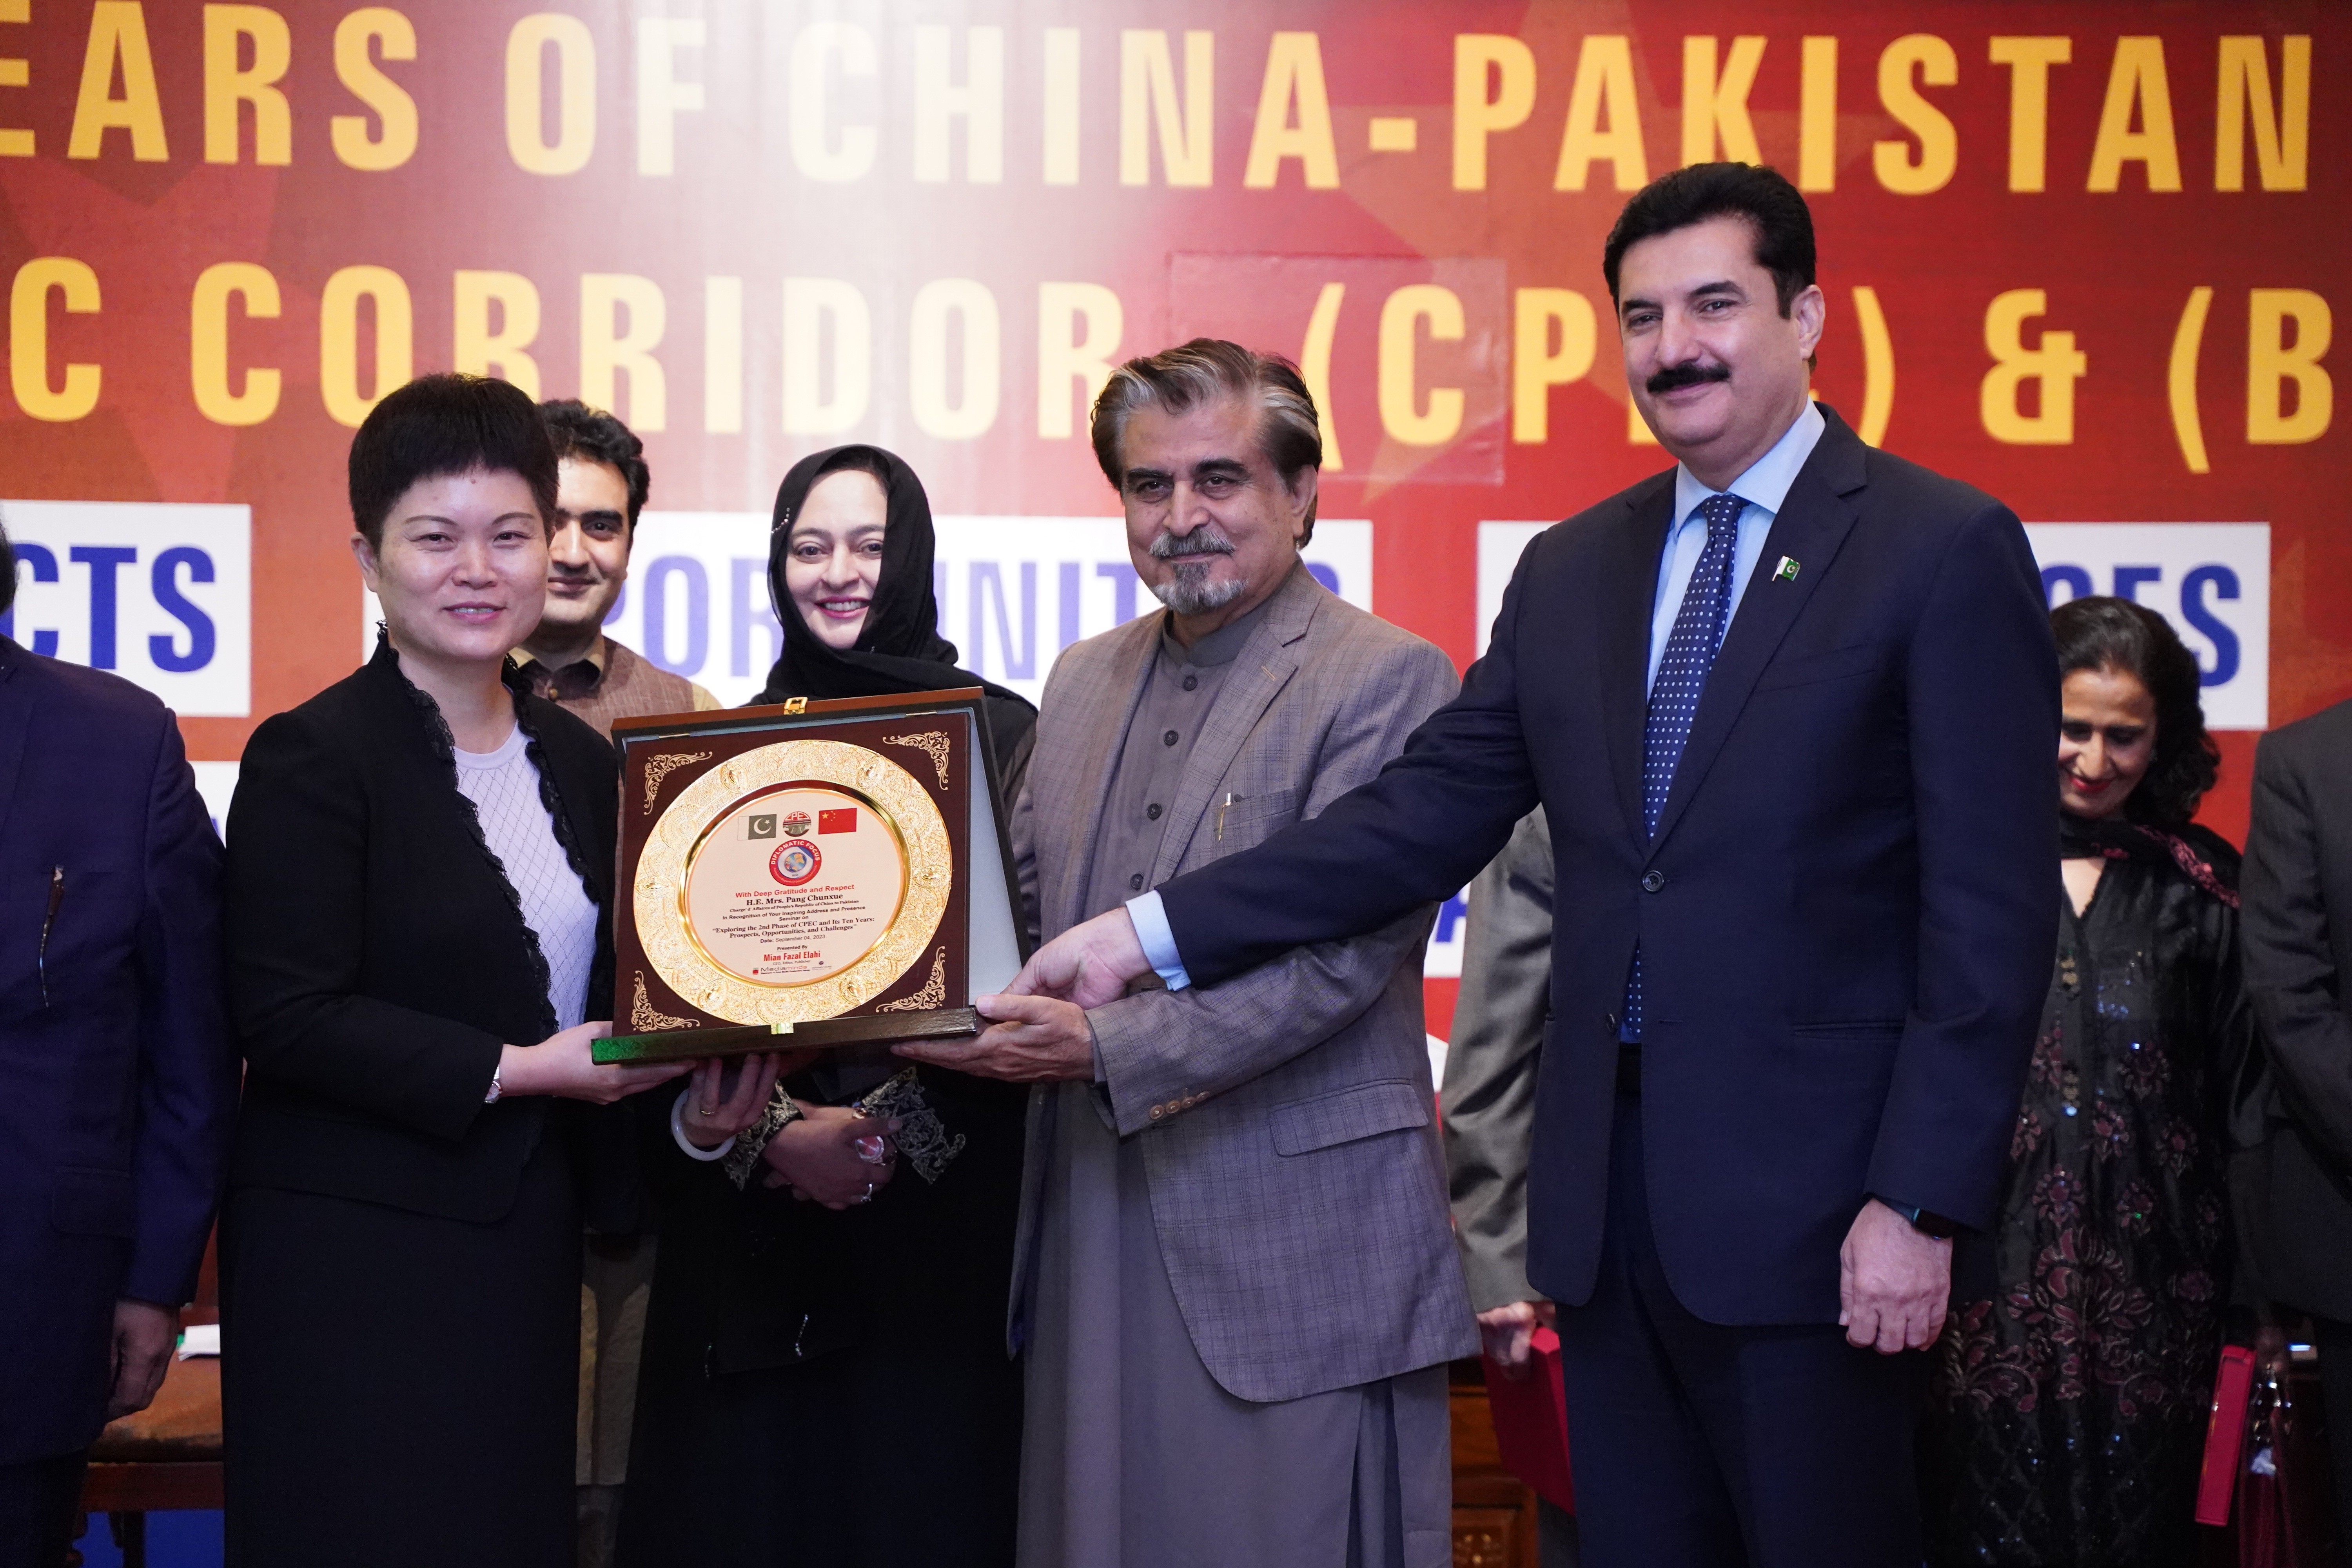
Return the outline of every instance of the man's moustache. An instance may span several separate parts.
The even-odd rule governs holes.
[[[1155,558],[1165,560],[1189,555],[1217,554],[1229,555],[1234,553],[1234,545],[1203,526],[1181,536],[1163,531],[1153,538],[1149,552]]]
[[[1704,364],[1694,363],[1670,366],[1654,373],[1646,380],[1645,387],[1653,395],[1661,395],[1687,386],[1729,380],[1731,374],[1730,366],[1723,364]]]

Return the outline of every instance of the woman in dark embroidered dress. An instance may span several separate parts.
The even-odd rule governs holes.
[[[1991,1295],[1957,1300],[1939,1347],[1923,1459],[1931,1563],[2156,1568],[2198,1561],[2194,1489],[2232,1273],[2225,1175],[2229,1096],[2251,1048],[2252,1026],[2236,955],[2238,852],[2189,818],[2218,774],[2218,753],[2202,723],[2196,661],[2160,616],[2119,598],[2081,598],[2053,612],[2064,682],[2057,773],[2064,893],[2058,950],[1994,1232],[1964,1239],[1954,1274],[1992,1283]]]
[[[982,1568],[1013,1561],[1022,1383],[1004,1346],[1026,1089],[909,1064],[879,1047],[792,1074],[772,1116],[728,1147],[654,1150],[651,1171],[667,1190],[617,1558],[627,1568],[703,1562],[740,1568]],[[774,511],[770,584],[786,642],[760,700],[844,698],[982,686],[1003,799],[1015,798],[1036,717],[1024,700],[956,667],[957,649],[937,633],[931,515],[919,480],[898,458],[855,445],[804,458],[782,481]]]

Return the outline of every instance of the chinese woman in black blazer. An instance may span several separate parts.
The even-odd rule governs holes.
[[[231,815],[226,908],[232,1012],[247,1061],[247,1088],[222,1234],[228,1561],[244,1565],[562,1568],[572,1562],[580,1236],[583,1218],[625,1227],[634,1202],[625,1098],[686,1069],[596,1068],[588,1056],[611,992],[609,917],[618,774],[604,740],[560,707],[501,685],[502,656],[535,625],[543,595],[557,466],[535,405],[505,384],[442,375],[410,384],[381,403],[353,441],[354,551],[384,606],[386,635],[369,665],[253,734]]]

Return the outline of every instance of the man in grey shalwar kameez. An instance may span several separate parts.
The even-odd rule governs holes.
[[[1223,987],[1171,991],[1154,984],[1091,1011],[1040,996],[982,999],[994,1024],[975,1043],[900,1047],[966,1070],[1035,1081],[1012,1328],[1027,1361],[1020,1559],[1024,1568],[1436,1568],[1452,1561],[1445,1363],[1478,1343],[1450,1230],[1422,1026],[1420,958],[1430,919],[1424,910],[1370,937],[1299,952]],[[1169,608],[1068,649],[1050,677],[1014,833],[1031,916],[1049,937],[1187,868],[1255,845],[1373,775],[1458,683],[1442,652],[1328,594],[1297,560],[1312,524],[1320,447],[1312,399],[1290,366],[1225,343],[1197,342],[1120,367],[1096,405],[1096,455],[1123,499],[1136,570]]]

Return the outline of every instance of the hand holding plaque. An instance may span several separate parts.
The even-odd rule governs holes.
[[[1022,958],[1002,807],[991,771],[981,692],[973,689],[618,721],[613,734],[622,752],[621,902],[614,923],[618,972],[614,1037],[598,1045],[599,1061],[650,1061],[756,1050],[826,1048],[877,1041],[971,1037],[980,1026],[969,996],[1009,982]]]

